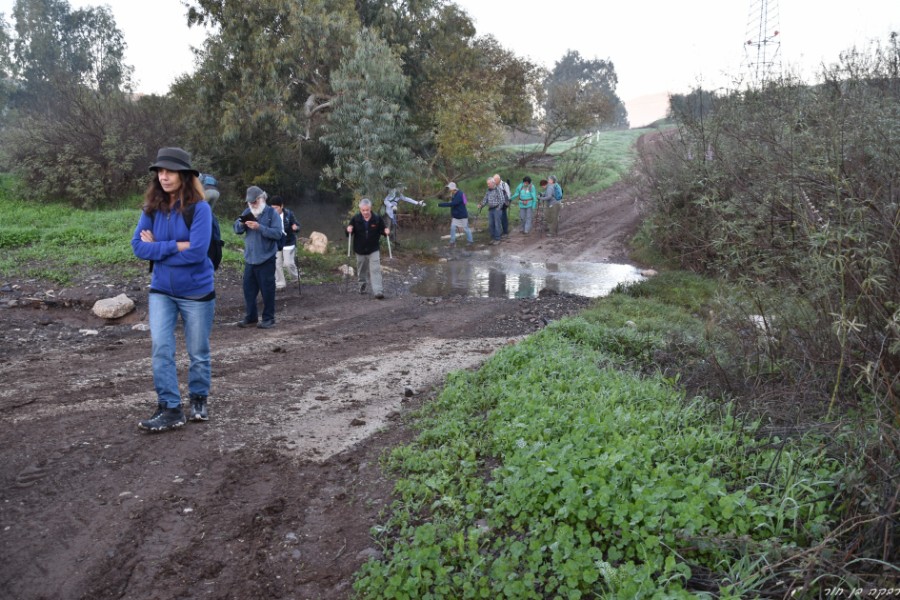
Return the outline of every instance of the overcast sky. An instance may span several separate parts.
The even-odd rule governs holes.
[[[759,41],[758,19],[760,0],[616,0],[456,0],[474,18],[479,34],[492,33],[502,45],[549,68],[569,50],[577,50],[583,58],[611,59],[619,77],[618,94],[627,103],[648,95],[687,92],[699,83],[711,89],[730,86],[741,74],[747,40]],[[895,0],[768,0],[771,29],[777,29],[781,64],[813,81],[817,65],[836,61],[840,52],[855,45],[866,46],[873,40],[886,41],[891,31],[900,31],[900,2]],[[177,75],[194,70],[190,45],[199,45],[205,34],[202,30],[186,28],[185,8],[179,0],[68,0],[73,8],[105,4],[110,6],[127,43],[126,63],[134,65],[138,91],[164,93]],[[0,12],[10,15],[14,0],[0,0]],[[637,116],[637,103],[629,106],[633,126],[643,124]]]

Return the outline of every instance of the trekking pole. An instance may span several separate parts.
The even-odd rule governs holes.
[[[302,296],[302,292],[300,272],[299,260],[298,256],[295,250],[294,258],[295,268],[297,272],[298,292],[298,296]]]
[[[389,259],[392,259],[392,254],[391,247],[390,236],[386,236],[389,253]]]
[[[348,243],[347,258],[348,258],[343,275],[343,291],[345,294],[348,290],[350,278],[350,262],[352,238],[353,235],[352,232],[348,234]]]

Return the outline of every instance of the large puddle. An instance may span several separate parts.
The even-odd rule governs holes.
[[[606,295],[618,285],[636,282],[644,279],[638,269],[627,264],[575,262],[532,262],[511,257],[489,258],[473,254],[468,257],[445,262],[426,268],[421,280],[412,287],[411,291],[420,296],[443,297],[456,295],[509,298],[533,298],[543,289],[589,297],[600,297]]]

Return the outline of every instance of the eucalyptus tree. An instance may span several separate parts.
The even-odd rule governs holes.
[[[21,83],[30,100],[53,93],[54,88],[65,85],[79,84],[104,93],[129,89],[132,69],[124,63],[125,40],[108,7],[90,7],[73,11],[65,0],[16,0],[12,14],[15,32],[10,60],[14,77]]]
[[[197,52],[198,63],[196,73],[179,81],[173,90],[191,109],[193,146],[212,157],[218,170],[233,174],[244,183],[279,184],[278,178],[297,178],[305,154],[321,154],[317,141],[334,99],[330,75],[341,59],[340,48],[351,46],[359,24],[352,0],[258,0],[249,11],[246,2],[234,0],[197,0],[188,11],[188,23],[206,25],[213,32]]]
[[[401,184],[415,168],[415,161],[409,146],[412,130],[408,123],[408,113],[402,103],[407,91],[408,82],[402,71],[400,61],[383,40],[370,30],[364,29],[357,34],[355,44],[346,49],[339,69],[333,74],[332,83],[337,97],[323,139],[331,150],[334,158],[333,166],[326,170],[326,174],[349,186],[358,195],[379,198],[390,188]]]
[[[326,161],[319,143],[323,126],[330,121],[337,97],[332,76],[342,56],[339,48],[354,48],[356,32],[368,28],[382,40],[399,59],[401,70],[408,82],[404,96],[396,101],[406,110],[417,133],[404,142],[418,156],[439,158],[435,134],[455,109],[460,90],[468,90],[482,99],[468,104],[491,112],[480,116],[480,121],[522,127],[531,122],[536,88],[533,65],[504,50],[491,38],[476,38],[472,19],[454,3],[443,0],[396,2],[381,0],[260,0],[249,13],[244,2],[233,0],[193,0],[188,22],[211,26],[215,32],[199,51],[199,68],[194,76],[181,80],[174,90],[193,110],[195,146],[216,157],[217,165],[248,182],[271,183],[268,178],[287,169],[309,168],[309,156]],[[258,148],[263,139],[269,150]],[[329,130],[334,136],[336,127],[331,123]]]

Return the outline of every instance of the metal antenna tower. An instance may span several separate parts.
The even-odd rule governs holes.
[[[779,76],[781,72],[779,29],[779,13],[777,0],[752,0],[748,20],[747,29],[748,33],[745,45],[745,59],[747,71],[751,84],[762,84],[774,76]]]

